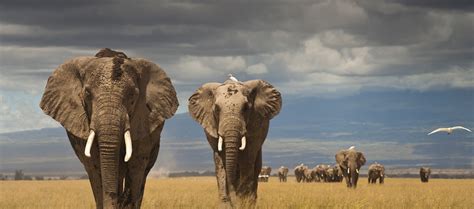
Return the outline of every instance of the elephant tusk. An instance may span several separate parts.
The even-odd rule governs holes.
[[[91,157],[90,151],[94,140],[95,134],[94,130],[91,130],[90,133],[89,137],[88,137],[84,152],[85,156],[90,157]]]
[[[219,136],[218,143],[218,150],[219,152],[223,150],[222,149],[223,140],[221,136]]]
[[[124,162],[128,162],[132,155],[132,141],[131,139],[130,132],[131,131],[127,130],[124,135],[125,143],[126,153],[124,158]]]
[[[348,175],[350,172],[350,168],[348,168],[347,171]]]
[[[241,148],[240,146],[239,150],[244,150],[246,146],[246,138],[244,135],[241,140]]]
[[[356,169],[356,173],[359,174],[359,169]]]

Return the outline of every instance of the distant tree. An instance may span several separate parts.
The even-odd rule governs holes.
[[[24,175],[23,180],[33,180],[32,176],[25,176]]]
[[[35,180],[44,180],[44,176],[35,176]]]
[[[14,180],[23,180],[24,178],[24,174],[22,170],[15,170],[15,175]]]
[[[60,180],[65,180],[69,177],[65,175],[64,175],[60,177]]]

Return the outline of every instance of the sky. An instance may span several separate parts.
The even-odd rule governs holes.
[[[129,57],[140,57],[155,62],[165,69],[177,91],[180,104],[178,113],[187,113],[187,99],[198,87],[207,82],[224,82],[230,72],[240,80],[263,79],[275,86],[283,95],[283,107],[280,118],[275,118],[276,133],[271,131],[269,137],[279,137],[266,145],[271,160],[282,146],[303,149],[310,155],[314,150],[308,147],[318,146],[325,159],[331,158],[334,150],[358,140],[368,149],[376,142],[383,145],[384,149],[368,153],[390,159],[403,153],[397,160],[419,157],[425,159],[434,158],[433,152],[447,152],[442,148],[449,147],[446,161],[457,159],[459,148],[467,156],[471,170],[474,162],[472,135],[462,134],[459,143],[441,141],[438,135],[431,141],[424,136],[426,131],[445,122],[454,125],[458,120],[473,129],[474,120],[474,2],[467,0],[444,1],[440,0],[402,0],[266,1],[169,1],[30,0],[0,1],[0,134],[16,132],[61,126],[42,112],[38,106],[48,77],[54,69],[67,60],[77,56],[92,56],[100,49],[106,47],[125,52]],[[172,151],[163,150],[159,156],[173,155]],[[205,142],[199,142],[202,150],[207,149]],[[365,132],[371,126],[381,129]],[[314,116],[305,113],[311,108]],[[422,141],[410,142],[422,136]],[[405,132],[396,139],[397,132]],[[39,157],[30,153],[33,160]],[[287,124],[293,125],[293,129],[288,129]]]
[[[264,79],[277,87],[286,98],[301,97],[334,98],[351,96],[366,91],[400,91],[429,92],[445,90],[474,90],[474,3],[465,0],[457,1],[346,1],[342,0],[328,1],[102,1],[17,0],[0,3],[0,133],[59,126],[56,122],[43,114],[38,106],[47,78],[55,68],[65,61],[76,56],[93,56],[99,49],[107,47],[124,52],[129,56],[146,58],[162,66],[171,78],[178,93],[180,104],[178,113],[186,112],[187,99],[195,89],[204,83],[212,81],[223,82],[229,72],[241,80]]]

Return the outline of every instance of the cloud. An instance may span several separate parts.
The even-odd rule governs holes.
[[[268,70],[265,64],[261,63],[253,65],[247,67],[246,72],[247,74],[254,75],[264,74],[268,72]]]
[[[60,124],[42,113],[39,107],[39,101],[35,100],[33,101],[26,99],[32,96],[30,95],[18,95],[19,97],[7,97],[3,95],[0,95],[0,115],[3,115],[0,119],[0,132],[9,132],[50,127],[58,127]]]
[[[147,1],[72,1],[64,2],[23,0],[0,3],[0,39],[2,43],[0,50],[0,95],[6,100],[19,100],[17,94],[29,94],[36,98],[40,97],[46,81],[51,72],[64,61],[76,56],[90,56],[104,46],[120,50],[132,57],[143,57],[161,65],[172,79],[177,90],[180,103],[179,112],[185,112],[188,97],[202,84],[208,82],[224,82],[229,72],[241,80],[264,79],[270,82],[284,94],[303,96],[341,96],[353,94],[364,89],[395,89],[427,91],[445,88],[473,88],[474,44],[472,37],[474,33],[474,13],[471,6],[463,6],[463,1],[446,2],[381,1],[364,0],[355,2],[347,0],[325,1],[301,1],[294,3],[283,1],[272,2],[262,1],[243,2]],[[37,124],[44,124],[40,111],[32,112],[23,107],[18,110],[34,114],[37,121],[27,127],[33,127]],[[38,106],[35,102],[30,101],[26,105]],[[11,109],[15,104],[2,104]]]

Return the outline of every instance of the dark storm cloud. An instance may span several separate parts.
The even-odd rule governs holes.
[[[359,84],[374,79],[393,77],[388,80],[397,81],[396,76],[405,76],[442,73],[455,69],[461,73],[472,71],[474,50],[472,22],[474,15],[469,6],[457,11],[464,2],[444,3],[439,1],[429,4],[422,1],[374,1],[370,0],[346,1],[200,1],[37,1],[18,1],[0,2],[0,39],[2,46],[0,60],[3,75],[30,72],[37,70],[53,69],[65,60],[74,56],[93,55],[99,48],[108,47],[121,50],[132,56],[148,58],[166,67],[173,78],[181,82],[182,86],[200,81],[192,80],[196,74],[202,81],[219,79],[231,70],[243,79],[252,79],[263,75],[271,81],[283,83],[291,81],[307,85],[324,85],[320,81],[334,85]]]
[[[399,0],[396,2],[398,2],[404,5],[411,6],[430,8],[440,9],[453,10],[470,10],[474,9],[474,5],[473,1],[469,0],[448,0],[450,1],[442,0]]]

